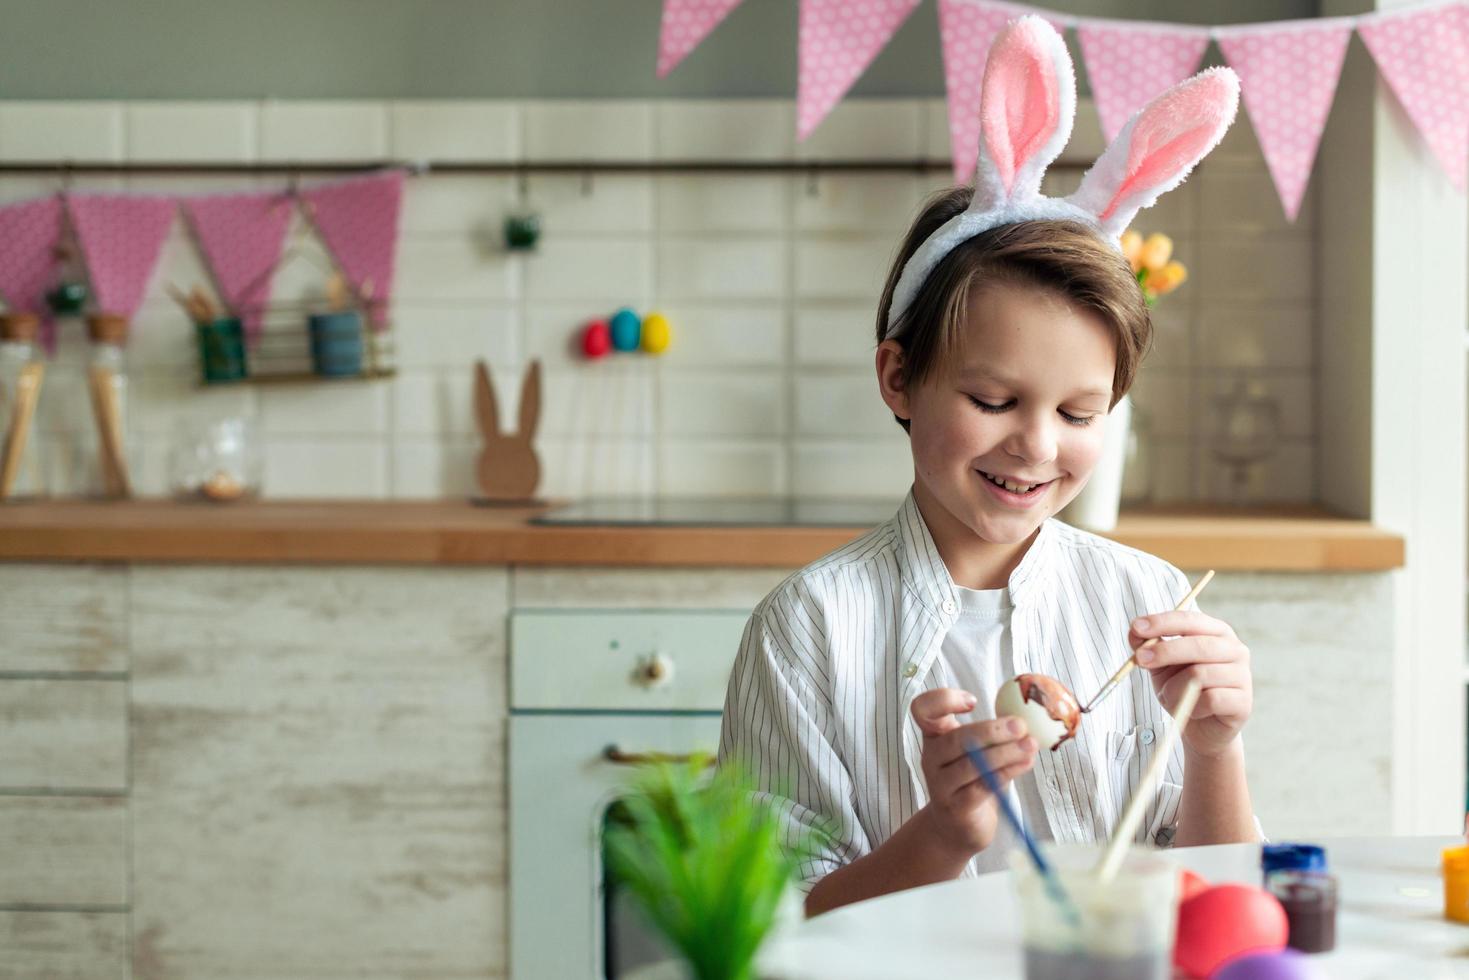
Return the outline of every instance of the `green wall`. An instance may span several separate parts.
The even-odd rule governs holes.
[[[0,21],[8,41],[0,58],[0,99],[343,97],[764,97],[795,93],[797,0],[745,0],[697,51],[661,83],[653,76],[661,0],[0,0]],[[934,0],[924,0],[853,90],[859,96],[941,96],[943,83]],[[1317,0],[1058,0],[1051,9],[1085,15],[1209,23],[1232,23],[1314,16]]]

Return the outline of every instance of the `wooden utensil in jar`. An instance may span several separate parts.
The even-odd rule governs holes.
[[[0,457],[0,499],[9,499],[17,477],[44,375],[45,365],[40,362],[32,362],[25,365],[18,374],[14,396],[14,411],[4,442],[3,453]]]
[[[113,371],[101,366],[94,365],[89,368],[88,379],[94,416],[99,436],[99,463],[102,471],[104,487],[108,497],[131,497],[131,488],[123,446],[120,411]]]

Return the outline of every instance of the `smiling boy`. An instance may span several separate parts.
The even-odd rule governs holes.
[[[1001,32],[985,78],[985,100],[1003,111],[985,116],[977,188],[957,187],[931,198],[907,233],[878,305],[876,364],[880,395],[911,439],[913,489],[893,520],[788,578],[757,606],[746,628],[728,689],[719,757],[746,765],[785,822],[790,843],[821,827],[823,844],[802,865],[809,914],[907,887],[1003,868],[1016,842],[963,751],[964,741],[978,742],[1034,837],[1091,843],[1107,839],[1171,719],[1168,712],[1191,677],[1204,689],[1148,809],[1138,839],[1165,845],[1255,840],[1240,733],[1252,704],[1248,651],[1227,624],[1194,609],[1168,612],[1189,587],[1182,573],[1161,559],[1070,527],[1053,518],[1081,490],[1100,456],[1110,410],[1129,389],[1152,336],[1147,305],[1115,241],[1121,224],[1181,179],[1233,119],[1238,83],[1228,74],[1201,75],[1135,117],[1077,194],[1061,202],[1038,196],[1041,175],[1070,132],[1066,85],[1044,85],[1047,71],[1073,85],[1064,45],[1044,21],[1026,17]],[[1042,752],[1017,720],[993,718],[993,695],[1009,675],[1034,672],[1057,677],[1085,702],[1147,638],[1170,638],[1137,655],[1141,670],[1085,718],[1073,742]]]

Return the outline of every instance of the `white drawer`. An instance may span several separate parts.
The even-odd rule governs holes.
[[[530,610],[512,614],[510,634],[511,709],[721,710],[726,684],[749,613],[740,611],[622,612],[618,611]]]

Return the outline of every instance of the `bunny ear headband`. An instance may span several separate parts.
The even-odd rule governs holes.
[[[894,290],[888,316],[887,337],[931,272],[955,247],[991,228],[1027,220],[1073,220],[1095,229],[1099,237],[1120,249],[1119,239],[1138,211],[1153,204],[1161,194],[1179,185],[1199,160],[1215,147],[1237,114],[1239,78],[1228,68],[1209,69],[1167,90],[1134,115],[1084,177],[1076,193],[1064,198],[1045,197],[1039,191],[1046,168],[1057,158],[1070,136],[1075,112],[1075,79],[1071,60],[1061,35],[1043,18],[1029,14],[1006,25],[991,47],[982,83],[980,148],[973,199],[967,209],[938,228],[909,258]]]

